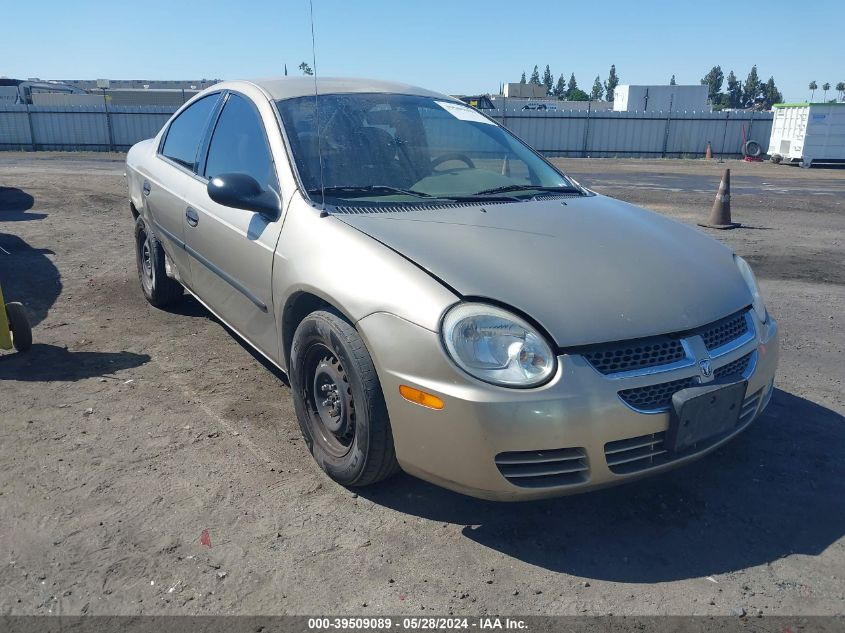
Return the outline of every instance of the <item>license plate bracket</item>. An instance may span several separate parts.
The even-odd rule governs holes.
[[[736,428],[747,388],[747,380],[729,383],[713,384],[691,387],[679,391],[673,394],[669,428],[667,431],[664,445],[669,451],[680,452],[699,442],[722,434]]]

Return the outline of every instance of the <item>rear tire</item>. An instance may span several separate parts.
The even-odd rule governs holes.
[[[32,335],[31,326],[25,310],[22,304],[18,302],[10,302],[5,305],[5,308],[11,334],[13,346],[18,352],[23,352],[29,349],[32,344]]]
[[[153,234],[148,229],[142,217],[136,219],[135,227],[136,261],[139,279],[143,293],[148,302],[159,309],[168,306],[181,298],[183,294],[183,289],[180,283],[166,275],[165,254],[160,244]]]
[[[298,325],[293,338],[290,365],[290,380],[297,417],[305,440],[315,460],[332,479],[345,486],[366,486],[390,477],[398,471],[391,428],[382,390],[371,358],[360,336],[351,324],[335,311],[321,310],[310,314]]]

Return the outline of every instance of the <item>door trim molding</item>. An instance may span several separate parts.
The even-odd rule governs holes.
[[[208,269],[245,296],[264,313],[268,312],[268,307],[261,299],[244,284],[239,280],[229,274],[199,252],[178,238],[169,231],[154,221],[155,229],[161,232],[177,246],[185,251],[192,257]]]

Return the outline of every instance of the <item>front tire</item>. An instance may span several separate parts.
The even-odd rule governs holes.
[[[156,307],[161,308],[168,306],[182,297],[183,289],[180,283],[166,275],[165,254],[159,242],[149,230],[142,217],[138,217],[135,226],[136,262],[140,284],[145,297],[149,303]]]
[[[16,351],[23,352],[29,349],[32,344],[32,332],[30,323],[28,317],[22,304],[18,302],[10,302],[5,305],[5,308],[13,345]]]
[[[345,486],[366,486],[390,477],[398,471],[391,428],[381,387],[371,358],[360,336],[351,324],[335,312],[321,309],[310,314],[297,326],[292,343],[290,367],[290,378],[296,414],[305,440],[315,460],[332,479]]]

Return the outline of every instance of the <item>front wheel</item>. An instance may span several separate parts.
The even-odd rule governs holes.
[[[290,378],[296,413],[304,437],[315,460],[332,479],[346,486],[365,486],[387,478],[399,470],[396,459],[391,428],[381,387],[371,358],[360,336],[348,321],[334,311],[322,310],[310,314],[297,326],[292,345],[290,367]]]

